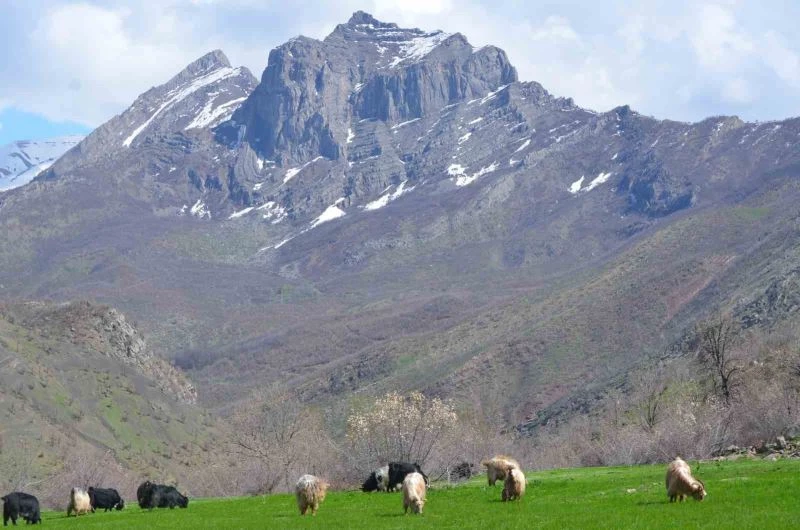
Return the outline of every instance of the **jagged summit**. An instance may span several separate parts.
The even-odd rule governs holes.
[[[370,25],[378,27],[389,27],[398,28],[397,24],[393,23],[385,23],[377,20],[369,13],[360,10],[353,13],[353,14],[347,23],[348,26],[363,25]]]
[[[222,50],[217,49],[206,54],[189,64],[182,72],[194,75],[206,72],[210,70],[222,68],[231,68],[231,64],[229,60]]]
[[[330,160],[338,160],[344,157],[349,137],[357,121],[375,119],[391,125],[433,114],[445,106],[485,95],[494,90],[517,80],[516,71],[502,50],[492,47],[474,49],[462,35],[400,28],[395,24],[381,22],[360,10],[345,24],[341,24],[322,41],[303,37],[296,38],[272,50],[259,86],[244,106],[234,115],[231,127],[225,127],[220,136],[223,142],[237,143],[243,138],[261,156],[284,166],[306,162],[320,156]]]

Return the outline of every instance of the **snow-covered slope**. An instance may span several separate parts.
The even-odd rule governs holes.
[[[82,140],[83,136],[75,135],[43,140],[31,141],[27,140],[19,141],[0,147],[0,192],[25,185],[33,179],[37,174],[51,166],[55,160]]]

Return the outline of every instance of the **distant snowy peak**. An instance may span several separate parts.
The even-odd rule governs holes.
[[[213,127],[230,118],[256,86],[258,80],[245,68],[232,68],[222,52],[214,51],[192,63],[167,83],[149,90],[137,98],[133,105],[119,117],[123,126],[118,133],[120,145],[127,148],[135,146],[150,134],[155,134]]]
[[[4,191],[25,185],[40,173],[48,168],[62,155],[81,141],[84,137],[76,135],[36,141],[19,141],[0,147],[0,191]]]

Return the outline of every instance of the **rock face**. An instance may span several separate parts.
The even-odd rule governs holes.
[[[462,35],[400,28],[395,24],[381,23],[364,12],[356,12],[347,24],[339,25],[323,42],[301,36],[271,51],[268,65],[256,90],[234,117],[235,127],[245,128],[244,138],[261,155],[283,165],[307,161],[319,155],[334,161],[345,156],[354,123],[363,120],[378,120],[392,124],[429,116],[446,106],[479,96],[518,79],[503,50],[491,47],[474,50]],[[230,138],[240,135],[228,132]]]

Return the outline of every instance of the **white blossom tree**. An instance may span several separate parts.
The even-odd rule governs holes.
[[[347,422],[347,437],[356,466],[365,472],[371,469],[377,464],[384,464],[390,461],[416,462],[423,466],[426,462],[445,442],[458,424],[458,418],[452,404],[437,398],[429,399],[420,392],[413,392],[407,396],[392,392],[376,400],[367,410],[354,412],[349,415]]]

